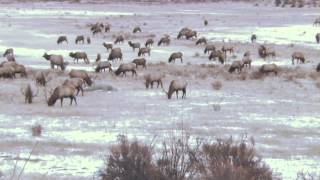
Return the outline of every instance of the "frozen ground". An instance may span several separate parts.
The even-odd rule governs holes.
[[[320,116],[318,112],[320,107],[320,95],[314,81],[307,75],[293,80],[284,75],[279,77],[272,76],[261,80],[227,80],[222,76],[213,76],[209,67],[204,69],[200,64],[217,64],[209,61],[203,53],[204,46],[195,47],[195,41],[178,40],[174,39],[180,29],[186,26],[193,28],[220,47],[224,41],[236,48],[235,56],[240,57],[247,49],[252,52],[255,66],[265,63],[257,55],[258,44],[249,43],[250,35],[255,32],[258,36],[258,43],[264,43],[277,51],[277,58],[267,60],[281,66],[292,68],[290,57],[292,52],[297,50],[305,52],[308,60],[299,70],[308,74],[313,71],[319,60],[319,45],[315,44],[314,34],[320,31],[320,27],[312,27],[313,20],[320,15],[319,9],[276,9],[269,7],[256,7],[246,4],[220,4],[154,5],[114,4],[102,5],[45,3],[0,5],[0,53],[9,47],[14,48],[17,56],[17,61],[34,69],[45,69],[50,66],[41,56],[46,52],[63,54],[66,60],[70,62],[68,69],[81,68],[92,70],[92,65],[74,65],[67,55],[70,51],[87,51],[92,63],[97,53],[101,53],[104,60],[108,54],[101,43],[114,40],[113,35],[123,33],[131,40],[144,43],[147,36],[154,34],[156,42],[163,34],[169,34],[174,40],[169,47],[152,47],[151,57],[147,57],[149,63],[154,63],[146,70],[139,70],[136,78],[129,77],[125,78],[115,77],[108,73],[95,77],[95,86],[102,87],[110,85],[117,90],[111,91],[100,90],[94,91],[86,91],[84,97],[78,97],[78,106],[63,106],[47,107],[42,90],[33,105],[25,105],[19,88],[32,79],[1,80],[0,87],[0,169],[4,174],[6,179],[11,175],[16,162],[19,171],[33,146],[38,142],[34,152],[24,171],[23,179],[91,179],[102,165],[108,146],[116,140],[118,134],[126,134],[131,138],[135,138],[149,143],[155,136],[158,143],[172,133],[179,133],[182,126],[195,136],[204,138],[213,137],[240,137],[245,134],[255,137],[258,150],[270,166],[285,179],[293,179],[298,171],[318,171],[320,167]],[[182,78],[188,80],[187,100],[168,100],[160,89],[146,90],[143,83],[143,74],[155,71],[166,72],[165,85],[166,89],[171,79]],[[92,37],[92,45],[74,45],[75,35],[90,35],[86,24],[98,21],[109,22],[112,26],[111,33]],[[173,65],[161,65],[156,63],[166,60],[173,51],[183,51],[185,63]],[[126,42],[120,46],[124,53],[124,61],[128,62],[137,56]],[[41,138],[31,137],[30,127],[37,122],[45,128]],[[69,45],[56,45],[56,40],[59,35],[68,35]],[[221,90],[215,92],[210,85],[214,80],[220,80],[223,85]],[[52,88],[68,77],[65,73],[49,83]],[[143,33],[135,35],[131,34],[133,26],[141,25]],[[203,19],[209,20],[209,26],[203,27]],[[194,56],[197,51],[201,56]]]

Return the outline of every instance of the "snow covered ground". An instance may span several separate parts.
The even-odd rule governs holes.
[[[255,6],[240,3],[196,4],[126,4],[104,4],[33,3],[0,5],[0,52],[10,47],[14,48],[17,61],[34,70],[49,68],[49,63],[42,56],[45,52],[62,54],[69,63],[68,69],[77,68],[92,70],[94,65],[74,64],[68,54],[72,51],[86,51],[92,63],[97,53],[101,53],[104,60],[108,55],[101,43],[114,41],[113,35],[124,34],[128,37],[124,44],[117,45],[124,53],[124,62],[132,61],[138,55],[127,45],[127,39],[143,44],[149,35],[154,35],[157,42],[165,33],[172,37],[172,45],[165,47],[152,46],[151,57],[146,57],[149,63],[154,63],[146,70],[139,69],[137,77],[116,77],[108,73],[95,76],[95,87],[110,85],[116,89],[112,91],[99,90],[95,91],[86,91],[84,97],[78,96],[78,106],[68,106],[67,101],[62,109],[58,104],[54,107],[47,107],[42,90],[33,105],[26,105],[20,91],[20,87],[32,82],[32,78],[12,80],[0,80],[0,168],[6,179],[11,175],[16,162],[19,172],[34,145],[38,142],[23,175],[24,179],[90,179],[102,166],[104,157],[108,151],[108,146],[114,142],[120,133],[148,143],[156,136],[159,143],[173,132],[178,134],[183,126],[195,137],[209,138],[234,136],[238,138],[246,134],[255,138],[258,150],[270,166],[285,179],[293,179],[298,171],[314,172],[320,169],[320,135],[319,131],[320,123],[320,96],[319,91],[311,77],[300,78],[290,81],[283,77],[269,77],[262,80],[227,80],[204,73],[201,64],[218,64],[209,60],[203,53],[204,46],[195,46],[195,40],[176,40],[175,37],[180,29],[187,26],[198,31],[200,37],[204,36],[219,47],[225,43],[235,46],[235,58],[240,58],[246,50],[250,50],[254,58],[253,66],[257,66],[266,63],[257,56],[258,43],[265,43],[277,52],[276,59],[268,59],[268,63],[275,63],[283,67],[295,68],[291,65],[291,53],[298,50],[306,53],[308,64],[298,66],[306,72],[312,71],[319,62],[319,46],[315,42],[314,34],[320,31],[320,27],[312,27],[313,20],[320,15],[319,9],[292,9]],[[168,100],[161,89],[146,90],[143,81],[143,74],[159,70],[166,73],[164,84],[166,89],[172,79],[182,78],[188,81],[187,99]],[[111,32],[92,37],[86,24],[100,21],[112,24]],[[184,54],[184,63],[165,65],[155,63],[166,62],[170,54],[181,50]],[[77,35],[91,36],[92,44],[76,45],[73,41]],[[41,137],[32,137],[30,127],[37,123],[45,127]],[[68,77],[66,73],[49,82],[49,86],[54,87]],[[58,35],[66,35],[69,39],[69,44],[56,45]],[[223,85],[221,90],[215,92],[210,85],[214,80],[220,80]],[[254,45],[249,42],[252,33],[258,34],[258,41]],[[141,26],[143,33],[131,34],[132,29],[137,25]],[[204,18],[210,22],[208,26],[203,25]],[[170,66],[178,72],[168,70]],[[230,56],[227,65],[233,60]],[[120,64],[114,63],[115,68]]]

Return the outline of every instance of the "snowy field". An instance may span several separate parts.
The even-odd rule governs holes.
[[[285,179],[294,179],[299,171],[317,172],[320,168],[320,93],[312,78],[305,76],[290,80],[282,76],[276,77],[272,75],[262,80],[227,80],[220,76],[212,76],[204,65],[219,64],[208,60],[207,55],[203,54],[204,46],[195,46],[195,40],[176,40],[177,32],[185,26],[197,30],[199,37],[206,37],[219,48],[225,43],[235,47],[235,57],[228,56],[227,66],[234,60],[241,58],[245,51],[250,50],[254,58],[253,69],[264,63],[275,63],[284,68],[296,68],[303,72],[312,72],[320,61],[320,45],[315,43],[315,34],[320,31],[320,27],[312,26],[314,19],[320,16],[319,9],[308,8],[298,9],[266,7],[238,3],[196,4],[137,4],[104,4],[31,3],[21,4],[0,4],[0,53],[9,47],[14,48],[17,61],[27,66],[30,72],[49,68],[49,63],[41,56],[46,52],[60,54],[70,63],[66,70],[77,68],[93,71],[93,63],[98,52],[102,54],[102,59],[106,60],[108,53],[101,43],[114,41],[114,35],[123,34],[128,38],[124,43],[116,46],[122,49],[125,63],[131,61],[138,56],[128,45],[128,40],[143,44],[148,37],[153,35],[156,42],[165,34],[170,34],[172,41],[170,46],[152,46],[151,57],[146,57],[150,65],[146,70],[139,68],[137,77],[116,77],[110,73],[94,74],[96,91],[86,91],[84,96],[78,96],[78,106],[68,106],[68,99],[61,109],[59,102],[53,107],[47,107],[42,89],[32,105],[25,104],[19,88],[29,83],[35,84],[32,78],[11,80],[6,79],[0,80],[0,170],[6,180],[10,177],[17,161],[17,173],[21,169],[30,152],[35,145],[34,151],[23,173],[23,179],[92,179],[101,167],[109,145],[115,142],[119,134],[127,135],[131,139],[135,138],[147,143],[156,137],[156,142],[160,143],[172,133],[179,133],[183,126],[193,137],[208,138],[254,136],[257,145],[257,149],[276,174]],[[143,77],[146,73],[157,71],[165,73],[164,85],[166,89],[172,79],[184,79],[188,81],[187,98],[183,100],[174,98],[169,101],[161,89],[145,90]],[[111,32],[92,36],[86,24],[100,22],[112,24]],[[277,52],[277,57],[266,62],[258,57],[257,50],[261,42]],[[68,54],[72,51],[86,51],[92,64],[74,64]],[[307,64],[291,66],[291,54],[294,50],[306,53]],[[184,63],[162,65],[158,62],[166,62],[171,53],[180,50],[184,55]],[[73,41],[77,35],[91,36],[92,44],[76,45]],[[41,137],[32,137],[30,129],[36,122],[45,128]],[[67,78],[67,72],[50,80],[49,86],[53,88]],[[67,35],[70,44],[57,45],[56,41],[59,35]],[[216,80],[222,81],[222,87],[220,91],[213,90],[211,83]],[[134,26],[140,26],[143,32],[136,34],[131,33]],[[250,43],[250,37],[254,32],[258,37],[257,43]],[[115,90],[105,91],[105,86],[112,86]],[[203,25],[204,18],[210,22],[208,26]],[[114,63],[114,69],[120,64]]]

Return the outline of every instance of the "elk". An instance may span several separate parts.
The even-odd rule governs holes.
[[[139,42],[133,43],[132,41],[128,41],[129,46],[133,49],[134,52],[136,50],[134,49],[139,49],[140,47],[140,43]]]
[[[84,83],[85,83],[83,79],[79,78],[70,78],[72,79],[68,79],[64,81],[63,85],[72,86],[77,90],[76,96],[77,94],[77,97],[80,91],[81,91],[83,97],[83,90],[84,92],[83,87]]]
[[[180,59],[182,64],[183,62],[183,53],[181,52],[175,52],[171,54],[168,60],[169,63],[173,61],[174,63],[176,59]]]
[[[216,51],[212,51],[209,57],[210,62],[211,60],[215,60],[217,57],[218,59],[221,64],[225,64],[224,63],[226,59],[226,56],[222,51],[218,50]]]
[[[110,53],[108,59],[109,61],[118,60],[118,58],[121,62],[123,58],[122,52],[120,48],[113,48]]]
[[[57,43],[58,45],[64,42],[66,42],[68,44],[67,36],[59,36],[57,40]]]
[[[110,62],[106,61],[99,61],[98,60],[97,65],[95,69],[95,72],[99,72],[104,71],[104,73],[106,69],[109,69],[109,72],[112,72],[112,66]]]
[[[147,54],[148,54],[149,57],[150,55],[150,53],[151,49],[147,47],[142,47],[144,48],[140,48],[138,54],[139,57],[143,55],[144,57],[146,53]]]
[[[78,64],[79,59],[83,59],[86,64],[89,64],[90,62],[86,53],[84,52],[74,52],[76,53],[71,52],[70,51],[69,56],[75,59],[73,60],[75,64],[75,60]]]
[[[202,37],[196,41],[196,45],[198,45],[201,44],[199,45],[203,44],[207,44],[207,39],[204,37]]]
[[[77,44],[81,42],[83,45],[84,43],[84,41],[85,39],[83,35],[78,35],[80,36],[77,36],[75,40],[75,44]]]
[[[98,53],[96,58],[96,62],[97,62],[101,61],[101,57],[100,53]]]
[[[107,50],[108,52],[110,48],[111,51],[113,47],[114,46],[110,43],[108,43],[104,42],[103,45]]]
[[[244,65],[243,61],[237,60],[239,61],[236,61],[232,62],[232,63],[228,71],[230,72],[228,73],[231,73],[237,71],[238,71],[239,74],[241,72],[243,67],[244,67]]]
[[[72,87],[74,86],[65,85],[61,85],[61,86],[56,87],[53,92],[49,98],[49,100],[47,102],[48,106],[54,106],[57,100],[60,99],[61,104],[61,108],[63,104],[63,99],[66,98],[70,98],[70,104],[71,106],[74,99],[76,105],[77,105],[76,96],[76,88]]]
[[[177,39],[180,39],[186,36],[187,32],[191,32],[193,30],[187,27],[183,27],[185,28],[182,28],[179,32],[177,36]]]
[[[14,75],[15,77],[15,74],[19,73],[21,76],[22,77],[27,77],[27,75],[26,68],[22,65],[12,61],[7,61],[9,62],[4,62],[0,64],[0,67],[11,67],[13,69]]]
[[[159,40],[158,45],[159,46],[163,44],[168,45],[166,46],[170,45],[170,37],[168,36],[164,36],[166,37],[163,37]]]
[[[315,37],[316,39],[316,41],[319,45],[320,41],[320,33],[317,33]]]
[[[214,45],[210,44],[208,45],[206,45],[204,52],[204,54],[206,54],[216,50],[216,47]]]
[[[178,91],[182,91],[183,92],[182,97],[183,98],[181,99],[186,98],[186,93],[187,83],[186,81],[176,80],[172,80],[170,84],[168,92],[163,89],[163,90],[167,95],[168,99],[171,99],[173,93],[176,92],[176,96],[178,100]]]
[[[157,88],[158,88],[160,84],[161,88],[163,88],[162,78],[164,77],[164,76],[160,74],[155,73],[157,74],[148,74],[144,76],[146,89],[150,88],[149,87],[150,85],[152,89],[153,88],[153,84],[156,83],[157,83]]]
[[[261,66],[259,70],[259,72],[266,75],[273,72],[276,76],[277,75],[279,70],[278,66],[275,64],[265,64]]]
[[[137,26],[138,27],[136,27],[133,29],[133,33],[142,32],[141,28]]]
[[[234,53],[234,48],[232,47],[223,46],[221,50],[222,50],[223,53],[227,54],[227,52]]]
[[[14,55],[14,51],[13,48],[9,48],[7,49],[6,49],[3,55],[3,57],[6,57],[8,55]]]
[[[37,96],[39,92],[39,89],[37,89],[37,93],[36,91],[35,95],[32,89],[30,84],[28,84],[24,90],[21,88],[21,92],[25,98],[25,103],[32,104],[33,100],[33,98]]]
[[[117,39],[114,41],[114,44],[123,43],[124,41],[124,37],[121,35],[115,38]]]
[[[70,71],[69,74],[70,78],[79,78],[83,79],[85,83],[89,86],[90,86],[94,83],[93,82],[89,76],[87,72],[88,71],[82,70],[74,70],[74,69]]]
[[[150,38],[151,39],[147,39],[147,41],[145,43],[145,47],[150,47],[154,44],[154,40]]]
[[[117,70],[115,71],[115,75],[117,75],[117,76],[121,74],[122,73],[126,78],[126,72],[130,71],[132,72],[132,76],[137,75],[136,72],[136,64],[134,63],[124,63],[126,64],[121,64]]]
[[[294,65],[294,60],[297,60],[297,64],[298,64],[300,60],[301,63],[305,63],[306,60],[304,54],[301,52],[294,52],[292,55],[292,65]]]
[[[47,82],[46,77],[44,73],[45,72],[39,71],[41,72],[37,72],[35,76],[36,84],[42,86],[46,86]]]
[[[256,42],[257,38],[257,35],[256,34],[252,34],[251,37],[251,41],[252,43]]]
[[[62,56],[60,55],[52,55],[54,54],[48,55],[46,52],[43,56],[46,60],[50,61],[51,67],[53,70],[55,65],[56,66],[60,67],[62,71],[64,71],[66,67],[67,63],[65,63]]]
[[[131,62],[135,64],[136,64],[136,68],[138,68],[138,66],[141,66],[146,69],[146,59],[144,58],[139,58],[135,59]]]
[[[87,40],[87,44],[91,44],[91,38],[88,36],[86,40]]]

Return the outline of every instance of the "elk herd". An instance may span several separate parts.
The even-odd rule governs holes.
[[[147,69],[147,61],[145,56],[151,56],[151,52],[154,45],[155,39],[151,38],[147,39],[143,44],[129,40],[128,45],[134,53],[137,53],[137,58],[132,60],[132,62],[123,63],[123,53],[120,47],[117,47],[118,44],[123,44],[127,38],[122,35],[117,35],[112,43],[103,42],[102,46],[108,51],[107,60],[101,61],[101,55],[98,53],[96,58],[94,72],[97,73],[105,72],[107,70],[117,76],[121,75],[125,77],[129,72],[133,76],[137,76],[137,71],[140,65],[143,69]],[[84,86],[91,86],[93,81],[88,72],[84,70],[77,70],[73,69],[68,73],[69,77],[60,85],[54,88],[50,93],[48,98],[46,98],[48,106],[53,106],[59,99],[62,107],[64,98],[69,98],[71,103],[77,104],[77,95],[84,95]],[[198,38],[198,32],[190,28],[185,27],[180,30],[176,38],[178,40],[182,39],[195,41],[195,46],[202,46],[204,55],[208,55],[209,61],[217,61],[222,65],[226,64],[228,55],[233,55],[235,51],[235,47],[224,44],[220,49],[214,44],[210,42],[204,37]],[[186,90],[188,83],[185,81],[175,79],[171,80],[168,91],[163,88],[163,78],[166,76],[158,72],[155,72],[144,75],[146,89],[151,88],[156,83],[166,94],[169,100],[175,92],[178,99],[178,92],[182,90],[182,98],[186,98]],[[8,60],[0,63],[0,77],[5,78],[15,78],[17,73],[22,77],[27,77],[27,72],[25,67],[17,62],[15,58],[13,48],[8,48],[3,55]],[[245,68],[250,68],[253,61],[250,51],[246,51],[241,59],[230,62],[228,73],[240,73]],[[52,54],[44,53],[43,58],[49,62],[51,69],[57,69],[64,72],[69,63],[65,61],[63,56],[58,54]],[[111,31],[111,24],[97,23],[88,25],[93,36],[103,33],[107,33]],[[79,60],[87,64],[91,63],[86,52],[78,51],[80,52],[70,52],[69,55],[72,58],[74,63],[79,63]],[[276,57],[276,52],[261,44],[257,50],[259,56],[263,59]],[[278,74],[279,68],[276,64],[264,64],[259,68],[259,72],[266,75],[270,73]],[[30,84],[24,89],[20,89],[25,98],[25,103],[32,103],[32,98],[38,95],[38,88],[36,93],[33,92]],[[48,82],[45,72],[39,71],[35,76],[35,81],[36,85],[45,87]],[[295,63],[305,63],[306,59],[303,52],[293,52],[291,58],[293,66]],[[173,52],[168,58],[168,63],[174,63],[177,59],[183,64],[183,52]],[[157,46],[169,46],[172,40],[170,35],[165,34],[157,41]],[[91,40],[90,36],[78,35],[75,39],[75,44],[91,44]],[[68,40],[67,36],[59,36],[57,40],[58,45],[63,43],[68,44]],[[133,28],[132,33],[141,33],[142,29],[138,26]],[[112,64],[116,61],[121,63],[117,69],[113,70]],[[256,34],[252,34],[250,39],[253,44],[258,38]],[[320,44],[320,33],[316,33],[316,42]],[[320,18],[314,22],[315,27],[320,24]],[[204,25],[208,26],[208,21],[204,20]],[[320,72],[320,64],[316,69]]]

